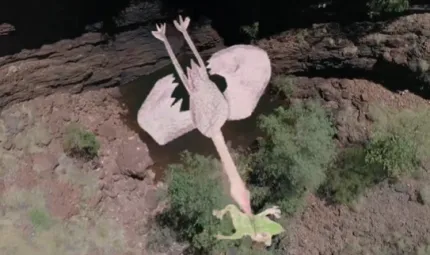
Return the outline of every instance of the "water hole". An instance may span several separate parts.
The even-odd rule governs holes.
[[[175,81],[179,84],[171,96],[177,99],[183,98],[183,102],[180,110],[188,110],[188,96],[176,73],[173,65],[170,64],[152,73],[141,77],[130,83],[124,85],[119,88],[122,96],[122,103],[128,108],[128,114],[124,120],[128,126],[138,133],[143,142],[147,144],[151,156],[155,163],[152,169],[155,173],[158,180],[163,178],[164,174],[164,170],[168,164],[177,163],[180,161],[180,153],[185,150],[203,155],[211,155],[218,158],[218,156],[211,140],[199,133],[196,129],[178,138],[163,146],[158,145],[150,136],[150,135],[140,128],[137,122],[137,113],[140,107],[158,79],[172,73],[175,75]],[[229,121],[223,126],[222,131],[227,142],[230,142],[233,148],[249,146],[261,133],[257,127],[257,119],[260,114],[267,113],[275,108],[277,104],[266,92],[260,100],[252,116],[246,119],[237,121]],[[211,80],[215,82],[222,92],[224,91],[227,85],[224,78],[217,76],[210,76]],[[178,56],[178,60],[183,68],[189,66],[192,56],[186,55]],[[204,57],[205,60],[209,57]]]

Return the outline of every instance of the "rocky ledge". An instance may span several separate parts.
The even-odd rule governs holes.
[[[132,5],[123,12],[121,19],[118,23],[117,31],[112,37],[100,32],[100,24],[95,24],[87,27],[87,32],[74,39],[66,39],[34,49],[23,49],[16,54],[0,56],[0,107],[4,107],[14,102],[20,102],[61,90],[75,93],[91,87],[109,87],[127,83],[142,75],[152,72],[170,63],[162,43],[154,38],[151,34],[156,22],[170,21],[175,17],[166,17],[161,15],[160,6],[155,3],[142,3],[138,5]],[[223,44],[216,32],[207,24],[197,24],[192,28],[190,33],[193,38],[198,49],[205,53]],[[181,34],[172,26],[167,28],[167,35],[176,54],[185,53],[184,42]],[[0,45],[13,44],[17,40],[14,36],[12,24],[3,24],[4,31],[0,37]]]

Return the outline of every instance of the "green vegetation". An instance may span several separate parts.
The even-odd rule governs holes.
[[[335,202],[351,205],[366,189],[383,180],[385,176],[382,170],[375,165],[370,164],[366,164],[365,160],[367,151],[361,147],[352,147],[340,152],[330,169],[328,170],[326,182],[320,187],[319,192],[324,196],[329,198]]]
[[[318,103],[303,103],[291,106],[288,110],[280,107],[274,113],[267,116],[261,116],[259,127],[267,133],[267,139],[260,139],[259,151],[254,154],[255,163],[250,178],[250,182],[253,187],[252,200],[256,208],[261,209],[267,204],[278,204],[284,212],[293,213],[302,203],[302,199],[307,192],[314,192],[325,179],[325,170],[335,155],[336,150],[333,138],[334,130],[327,114]]]
[[[274,77],[272,82],[275,93],[279,96],[279,95],[287,97],[291,97],[294,92],[294,85],[293,81],[294,77],[293,76],[285,75],[279,75]]]
[[[251,25],[242,26],[241,29],[248,37],[251,41],[252,42],[253,42],[257,39],[259,31],[259,24],[260,23],[256,22]]]
[[[96,137],[92,132],[88,131],[81,127],[76,124],[72,124],[68,126],[64,135],[64,141],[63,146],[66,153],[72,156],[79,157],[85,159],[91,159],[97,156],[100,145]]]
[[[34,208],[36,209],[32,209],[29,214],[30,220],[33,226],[36,230],[47,230],[51,226],[52,222],[49,215],[48,214],[45,210],[38,209]]]
[[[171,245],[174,241],[176,238],[175,234],[170,228],[166,227],[161,227],[157,225],[154,225],[150,230],[148,234],[148,239],[146,245],[147,249],[150,251],[154,252],[167,253],[171,247]]]
[[[330,116],[319,103],[311,100],[299,103],[292,103],[288,108],[280,107],[274,110],[271,114],[260,116],[258,125],[264,135],[257,139],[256,147],[237,150],[230,149],[240,172],[251,191],[253,210],[257,212],[275,204],[281,207],[284,217],[278,221],[285,225],[289,217],[304,207],[307,194],[316,192],[324,198],[335,202],[354,206],[366,190],[383,181],[395,182],[405,176],[413,176],[427,165],[430,152],[430,112],[429,108],[422,108],[418,111],[406,110],[400,111],[390,111],[383,107],[370,106],[370,118],[375,120],[368,140],[341,150],[337,147],[334,139],[335,131]],[[258,247],[248,239],[233,241],[216,241],[214,235],[219,232],[228,235],[233,231],[230,218],[226,218],[220,222],[212,215],[212,210],[222,208],[231,201],[228,195],[228,188],[220,167],[220,162],[213,158],[185,152],[182,156],[182,163],[169,166],[166,197],[169,203],[165,211],[158,216],[156,226],[151,230],[160,232],[148,241],[148,247],[154,250],[166,251],[173,240],[186,241],[192,254],[223,254],[232,249],[238,254],[283,254],[279,249],[286,245],[278,242],[284,235],[275,237],[274,244],[269,249]],[[288,98],[291,94],[293,86],[290,76],[278,76],[274,81],[274,88]],[[419,197],[423,203],[430,203],[429,187],[423,186],[419,192]],[[399,240],[398,244],[401,250],[410,249],[409,245]],[[347,250],[362,249],[356,245],[347,248]],[[379,246],[381,252],[386,248]]]
[[[35,255],[60,254],[64,255],[81,254],[87,254],[90,250],[95,248],[99,249],[102,254],[125,254],[125,244],[124,231],[115,220],[110,219],[95,212],[83,212],[66,220],[58,218],[51,214],[44,195],[45,193],[39,187],[29,190],[23,189],[16,187],[12,187],[0,196],[0,202],[2,206],[3,212],[0,224],[0,254],[26,255],[30,254]],[[22,231],[23,224],[33,226],[33,230],[30,234]]]
[[[427,107],[413,110],[391,111],[384,108],[378,108],[373,106],[371,110],[376,117],[372,117],[377,120],[374,125],[371,140],[370,147],[376,151],[366,159],[369,162],[373,162],[381,164],[388,173],[390,178],[395,178],[401,175],[410,174],[418,170],[426,160],[430,154],[430,134],[428,131],[430,127],[430,109]],[[381,152],[381,147],[386,149]]]
[[[167,181],[168,185],[166,196],[169,198],[169,207],[157,217],[158,226],[153,226],[151,233],[155,232],[147,242],[147,248],[155,252],[166,252],[174,239],[185,241],[190,244],[189,251],[195,254],[219,254],[233,248],[239,254],[270,254],[264,248],[256,250],[252,248],[252,243],[248,240],[228,241],[220,242],[214,238],[217,233],[222,233],[227,235],[233,233],[233,227],[231,223],[231,218],[227,214],[222,221],[212,215],[212,209],[221,209],[232,202],[222,181],[223,177],[220,170],[220,162],[213,158],[185,152],[182,155],[182,164],[169,165]]]
[[[229,199],[223,191],[222,184],[220,180],[221,176],[220,166],[218,161],[212,158],[206,157],[185,152],[182,156],[182,164],[169,165],[168,173],[168,187],[167,194],[169,198],[170,206],[158,219],[162,226],[167,226],[172,229],[178,234],[178,238],[190,242],[193,250],[204,252],[216,249],[217,242],[213,237],[219,231],[226,230],[223,224],[229,221],[221,222],[212,215],[213,208],[222,208],[229,203]],[[227,226],[231,230],[232,226]]]
[[[377,15],[379,15],[385,13],[401,12],[406,10],[409,6],[409,0],[370,0],[367,4],[367,5],[369,9],[369,14],[371,17]]]
[[[430,136],[427,131],[430,127],[430,109],[423,109],[419,111],[404,110],[400,112],[389,111],[383,108],[375,108],[373,105],[372,114],[372,118],[376,120],[370,140],[364,147],[349,148],[338,155],[337,159],[328,173],[329,177],[324,185],[320,188],[320,192],[336,202],[350,204],[368,188],[384,180],[396,181],[401,177],[416,174],[424,164],[430,153]]]
[[[334,130],[326,112],[316,103],[306,103],[295,105],[288,109],[280,107],[272,114],[260,118],[260,127],[266,134],[266,139],[259,142],[258,150],[245,156],[237,151],[232,154],[237,163],[239,171],[248,182],[252,193],[255,210],[259,211],[267,205],[273,204],[280,205],[284,211],[293,213],[298,206],[303,203],[305,194],[315,190],[325,178],[325,169],[335,154],[335,145],[333,140]],[[232,248],[239,254],[274,254],[263,247],[257,248],[249,240],[229,241],[222,242],[215,240],[214,236],[219,232],[227,235],[232,233],[233,229],[228,215],[221,222],[212,215],[212,209],[220,209],[232,202],[227,194],[228,189],[221,173],[219,161],[212,158],[185,152],[182,156],[182,164],[169,165],[167,183],[168,189],[166,194],[169,201],[169,206],[158,218],[160,234],[153,240],[149,240],[148,248],[165,250],[167,245],[163,243],[171,233],[167,231],[166,227],[173,230],[178,240],[184,240],[189,242],[191,251],[206,254],[211,253],[218,254]]]

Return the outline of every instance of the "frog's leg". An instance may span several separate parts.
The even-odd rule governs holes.
[[[230,204],[231,205],[227,205],[224,209],[220,210],[213,210],[213,215],[219,219],[222,220],[223,216],[228,212],[233,215],[237,209],[234,205]]]
[[[281,212],[278,206],[274,206],[271,208],[269,208],[258,214],[258,216],[264,216],[273,215],[274,217],[279,219],[281,216]]]
[[[269,235],[265,241],[266,242],[264,242],[266,246],[271,246],[272,242],[272,236]]]
[[[216,235],[216,238],[220,240],[232,240],[241,239],[244,235],[244,234],[238,231],[235,232],[235,233],[229,236],[227,236],[219,234]]]
[[[233,234],[229,236],[218,234],[216,235],[216,239],[231,240],[239,239],[246,235],[246,232],[241,225],[243,223],[241,220],[241,215],[245,216],[235,205],[231,204],[227,205],[224,209],[220,210],[214,210],[213,213],[214,216],[220,219],[222,219],[224,215],[228,212],[230,213],[236,232]]]
[[[272,237],[269,233],[263,232],[264,233],[259,233],[253,236],[252,237],[253,240],[260,243],[264,243],[267,246],[271,246],[272,242]]]

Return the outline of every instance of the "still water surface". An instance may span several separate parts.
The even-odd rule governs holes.
[[[157,176],[157,179],[162,178],[166,165],[179,162],[180,153],[185,150],[204,155],[212,155],[218,157],[212,142],[212,141],[201,134],[196,129],[163,146],[158,145],[149,135],[138,126],[137,119],[137,112],[157,80],[169,74],[174,73],[177,82],[179,81],[172,63],[150,74],[144,76],[130,83],[120,87],[123,102],[129,110],[129,114],[125,119],[126,124],[138,133],[142,141],[146,143],[149,149],[151,156],[156,163],[153,168]],[[260,100],[258,105],[252,116],[247,119],[236,121],[229,121],[223,126],[222,131],[227,142],[228,140],[234,148],[241,146],[245,147],[251,144],[260,133],[256,126],[258,115],[269,112],[275,108],[277,104],[266,93]],[[186,91],[181,83],[172,95],[176,98],[184,98],[182,106],[183,110],[188,108],[188,100]],[[223,92],[226,87],[225,80],[221,77],[217,76],[210,77]],[[190,56],[177,57],[180,63],[183,68],[189,65],[191,58]]]

